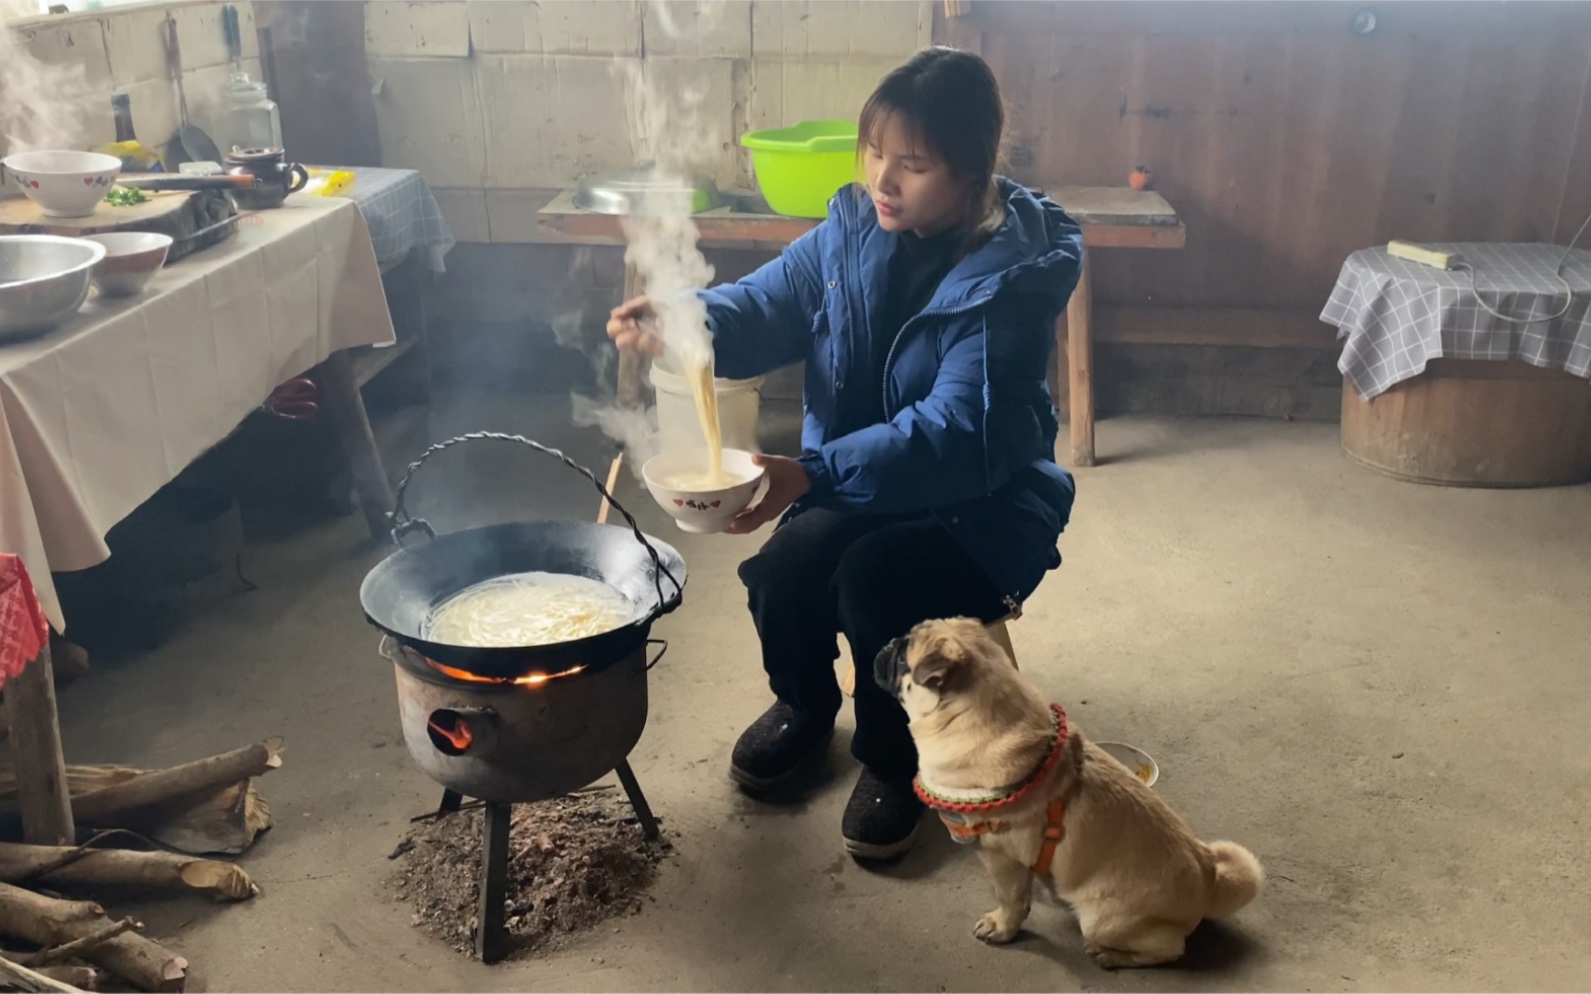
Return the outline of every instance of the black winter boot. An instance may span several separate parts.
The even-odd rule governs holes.
[[[733,750],[730,771],[732,779],[745,788],[755,791],[766,791],[777,787],[801,770],[807,761],[822,753],[832,735],[833,722],[819,723],[803,717],[787,704],[778,701],[741,734]]]

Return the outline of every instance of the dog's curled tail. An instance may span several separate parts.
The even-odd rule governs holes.
[[[1254,900],[1264,883],[1264,871],[1258,859],[1248,850],[1239,844],[1228,841],[1216,841],[1206,845],[1211,858],[1211,884],[1208,892],[1209,904],[1205,917],[1216,919],[1223,918],[1234,914]]]

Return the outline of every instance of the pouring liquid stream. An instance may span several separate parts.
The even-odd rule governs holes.
[[[705,474],[696,472],[684,472],[675,474],[663,481],[669,487],[683,491],[716,491],[730,488],[743,481],[738,475],[727,473],[723,470],[721,425],[716,388],[713,356],[709,348],[703,358],[692,355],[679,355],[680,366],[691,392],[697,417],[706,445],[708,467]]]
[[[729,486],[734,482],[727,479],[722,468],[722,442],[713,363],[710,357],[705,363],[698,365],[686,363],[686,374],[693,397],[698,419],[705,439],[708,457],[708,472],[696,487],[705,490],[713,490]]]

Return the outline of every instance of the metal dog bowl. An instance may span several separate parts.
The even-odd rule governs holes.
[[[19,340],[48,332],[79,309],[87,297],[92,269],[108,252],[103,245],[84,240],[47,235],[0,236],[0,342]]]

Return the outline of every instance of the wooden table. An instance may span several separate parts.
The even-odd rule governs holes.
[[[1157,192],[1105,187],[1058,187],[1048,193],[1082,226],[1085,250],[1083,274],[1064,315],[1055,326],[1057,358],[1064,348],[1067,358],[1072,465],[1091,466],[1095,461],[1092,344],[1092,294],[1088,256],[1096,249],[1180,249],[1185,246],[1186,229],[1169,203]],[[731,195],[727,205],[695,216],[702,244],[715,247],[778,250],[816,226],[817,221],[772,214],[756,196]],[[566,237],[624,243],[621,218],[582,210],[574,205],[574,191],[563,191],[538,213],[542,228]],[[620,357],[619,394],[622,401],[640,396],[640,363]],[[639,288],[627,269],[626,298]]]

